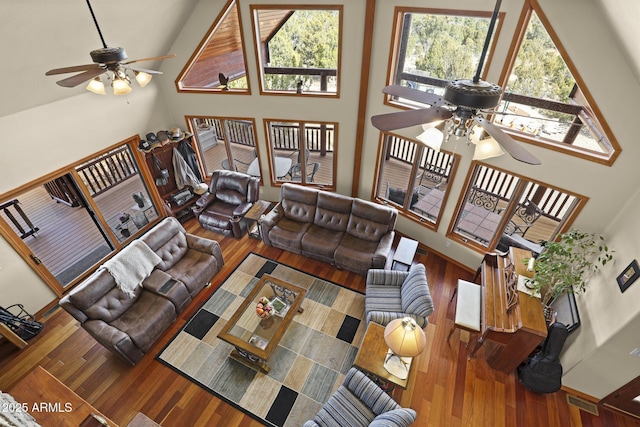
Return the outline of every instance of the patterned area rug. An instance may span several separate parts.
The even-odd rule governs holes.
[[[352,365],[366,328],[364,320],[364,295],[255,254],[250,253],[172,340],[158,355],[157,359],[227,402],[269,426],[301,426],[307,419],[312,419],[324,403],[343,381],[345,374]],[[309,290],[302,304],[305,312],[297,314],[269,360],[270,371],[267,376],[228,357],[234,347],[216,337],[218,333],[257,283],[264,273]]]

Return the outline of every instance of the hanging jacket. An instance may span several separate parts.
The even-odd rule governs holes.
[[[189,186],[195,188],[201,185],[201,181],[187,163],[180,153],[177,148],[173,147],[173,156],[172,161],[174,169],[176,184],[178,190],[182,190],[185,186]]]
[[[204,181],[200,171],[200,167],[197,156],[190,143],[189,144],[185,139],[178,144],[178,150],[198,179],[200,183]]]

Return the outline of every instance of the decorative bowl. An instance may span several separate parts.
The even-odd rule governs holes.
[[[256,306],[256,314],[260,317],[264,319],[271,317],[275,312],[275,310],[268,298],[262,296]]]

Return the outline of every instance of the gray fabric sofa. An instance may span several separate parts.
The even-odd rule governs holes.
[[[164,219],[140,239],[162,259],[142,282],[142,286],[136,287],[131,296],[121,290],[113,276],[106,268],[100,268],[61,299],[59,304],[80,322],[83,328],[100,343],[129,364],[135,365],[169,326],[174,322],[177,316],[222,267],[224,263],[219,244],[215,241],[188,234],[174,217]]]
[[[351,368],[346,375],[343,383],[313,419],[306,422],[302,427],[363,427],[367,426],[390,427],[408,427],[415,421],[417,414],[413,409],[403,408],[376,384],[363,373],[355,368]]]
[[[324,261],[365,276],[370,268],[384,268],[390,254],[395,233],[394,230],[397,218],[397,210],[391,207],[380,205],[360,199],[289,183],[282,184],[280,202],[261,221],[261,234],[265,244]]]

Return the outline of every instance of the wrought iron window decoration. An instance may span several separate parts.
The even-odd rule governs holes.
[[[623,292],[640,277],[640,267],[637,260],[634,259],[617,278],[617,282],[620,288],[620,291]]]

